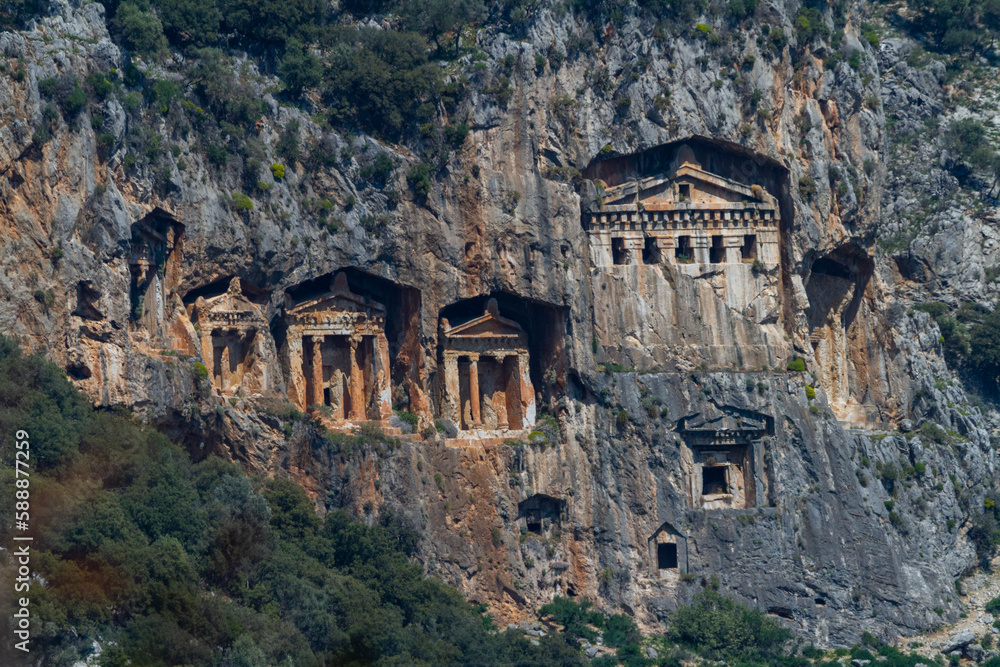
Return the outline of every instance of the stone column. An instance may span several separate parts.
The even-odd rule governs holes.
[[[530,377],[529,355],[527,351],[520,351],[517,356],[517,363],[516,368],[518,372],[518,382],[522,415],[522,428],[530,428],[535,425],[536,413],[535,392]]]
[[[358,359],[358,350],[360,339],[357,335],[349,337],[349,355],[350,367],[349,392],[351,403],[349,414],[349,419],[356,420],[365,419],[364,383],[362,371]]]
[[[469,375],[469,384],[470,406],[473,427],[480,427],[482,424],[481,420],[480,399],[478,371],[478,354],[470,354]]]
[[[456,428],[461,428],[461,416],[459,408],[460,394],[460,385],[458,367],[458,355],[453,352],[444,352],[444,393],[442,409],[442,416],[455,424]]]
[[[390,367],[387,338],[381,332],[373,338],[373,370],[375,399],[378,419],[383,420],[391,418],[392,414],[392,403],[391,388]]]
[[[220,390],[224,391],[229,388],[230,374],[230,366],[229,345],[227,341],[222,350],[220,364],[221,377],[220,380]]]
[[[344,374],[339,368],[335,368],[332,373],[329,384],[330,392],[330,405],[332,409],[334,421],[343,421],[345,417],[344,408]]]
[[[322,348],[323,336],[317,336],[315,335],[311,337],[312,341],[311,379],[312,391],[312,404],[321,405],[325,405],[324,396],[322,361]]]
[[[499,377],[502,384],[501,391],[495,391],[492,395],[492,405],[497,418],[497,428],[501,430],[507,430],[509,427],[509,423],[507,405],[508,400],[507,393],[507,383],[503,381],[505,373],[506,367],[505,361],[506,355],[498,353],[494,355],[495,360],[499,370]]]
[[[215,384],[214,367],[214,350],[211,331],[206,332],[202,331],[200,336],[203,360],[208,372],[210,384]]]
[[[304,411],[306,407],[306,386],[303,368],[304,361],[303,356],[303,343],[301,330],[296,327],[292,327],[288,331],[286,342],[286,348],[288,367],[288,398],[298,409]]]

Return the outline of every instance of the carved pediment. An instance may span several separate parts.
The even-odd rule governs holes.
[[[333,312],[341,312],[362,314],[372,317],[385,317],[385,307],[381,304],[350,291],[345,273],[338,273],[335,277],[331,286],[330,292],[319,297],[307,300],[288,309],[287,314],[293,317],[297,316],[312,315]]]
[[[200,297],[195,304],[196,320],[213,323],[232,320],[246,322],[263,323],[264,319],[259,307],[246,296],[239,278],[233,277],[226,292],[220,295],[208,298]]]
[[[629,182],[605,190],[604,201],[605,207],[637,207],[640,202],[644,208],[652,210],[683,204],[698,206],[704,206],[755,203],[765,206],[774,206],[775,199],[760,186],[748,186],[738,182],[706,171],[695,165],[684,163],[671,173]]]
[[[723,408],[682,417],[679,421],[678,428],[681,432],[693,433],[756,432],[762,434],[773,432],[773,418],[763,413],[727,406]]]
[[[485,312],[482,316],[473,319],[461,324],[451,327],[446,319],[442,322],[445,336],[450,339],[469,339],[502,338],[518,339],[526,335],[522,327],[516,322],[499,315],[496,299],[490,299]]]

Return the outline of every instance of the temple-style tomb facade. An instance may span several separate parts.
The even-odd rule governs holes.
[[[763,444],[765,436],[773,435],[773,418],[763,414],[734,410],[711,418],[699,415],[680,418],[678,428],[683,438],[682,460],[688,469],[690,502],[693,509],[740,509],[766,506],[766,481],[763,468]]]
[[[273,346],[266,321],[257,304],[249,299],[239,278],[233,277],[225,293],[210,298],[200,297],[195,302],[192,314],[198,329],[203,360],[210,376],[213,392],[225,396],[242,395],[246,396],[259,395],[271,386],[273,378],[269,377],[268,359],[273,357]]]
[[[444,417],[452,421],[459,430],[473,435],[487,431],[502,435],[531,428],[535,422],[535,398],[529,367],[528,335],[518,323],[500,316],[496,299],[490,299],[483,315],[454,326],[446,319],[441,320],[444,376],[442,409]]]
[[[285,312],[287,328],[286,343],[289,367],[288,391],[291,402],[303,410],[327,406],[334,422],[345,421],[385,420],[392,416],[388,344],[385,333],[386,310],[382,304],[351,292],[345,275],[342,271],[334,277],[328,294],[294,305]]]
[[[759,185],[746,185],[704,170],[689,147],[681,146],[670,172],[625,182],[603,189],[603,198],[596,209],[584,213],[584,225],[589,236],[595,263],[600,266],[635,264],[651,264],[702,265],[753,263],[756,259],[769,269],[779,264],[779,208],[776,199]]]

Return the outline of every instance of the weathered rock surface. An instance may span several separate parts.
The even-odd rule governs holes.
[[[943,71],[906,64],[907,42],[889,39],[877,55],[866,45],[859,70],[806,53],[797,71],[788,48],[774,54],[749,26],[744,38],[711,50],[704,39],[649,39],[653,25],[634,16],[555,72],[524,65],[585,29],[572,16],[541,9],[523,39],[483,31],[477,42],[495,60],[516,56],[515,95],[505,108],[475,89],[462,104],[474,129],[421,204],[405,194],[394,210],[383,193],[365,189],[358,158],[309,174],[301,164],[270,185],[270,204],[241,212],[224,204],[237,184],[219,179],[193,143],[179,136],[169,175],[129,171],[123,137],[133,119],[115,99],[102,105],[103,125],[116,147],[102,158],[89,118],[59,122],[49,143],[34,146],[31,133],[43,114],[38,79],[121,67],[121,54],[107,36],[100,4],[60,3],[29,32],[0,34],[0,53],[23,60],[27,76],[0,75],[0,330],[55,359],[97,404],[129,407],[183,441],[196,455],[222,454],[263,473],[293,475],[323,509],[343,506],[368,516],[383,506],[405,513],[426,537],[418,556],[427,567],[508,620],[522,618],[557,594],[586,595],[651,627],[713,578],[738,599],[764,609],[819,645],[850,643],[866,630],[881,636],[919,632],[958,615],[952,583],[976,561],[965,530],[997,463],[984,423],[944,364],[939,334],[928,315],[907,308],[928,289],[955,298],[993,298],[982,268],[1000,261],[993,231],[955,206],[933,214],[946,234],[918,236],[892,259],[876,253],[875,238],[902,231],[906,212],[957,185],[945,168],[906,174],[894,167],[886,184],[886,107],[915,128],[943,106]],[[419,414],[422,435],[358,452],[334,444],[280,407],[287,375],[254,396],[213,396],[197,366],[204,357],[189,307],[203,291],[237,276],[269,295],[260,312],[267,322],[280,321],[286,292],[350,266],[351,278],[383,300],[401,324],[393,343],[394,402]],[[625,158],[694,137],[719,154],[759,156],[743,165],[773,164],[782,213],[780,266],[753,282],[767,305],[752,312],[729,306],[725,275],[643,264],[595,266],[581,222],[582,196],[552,170],[587,168],[603,150]],[[522,305],[544,364],[532,379],[550,431],[525,443],[451,446],[453,423],[425,430],[440,415],[438,333],[444,309],[493,294]],[[692,490],[694,472],[711,466],[695,460],[679,424],[696,413],[737,420],[757,414],[772,420],[744,482],[759,491],[752,508],[703,510]],[[351,143],[410,165],[406,149],[325,132],[298,110],[280,105],[250,78],[270,107],[257,137],[269,151],[290,121],[299,121],[299,141],[337,152]],[[171,227],[170,251],[137,291],[132,258],[137,222]],[[529,532],[518,504],[539,494],[558,500],[561,514]],[[323,194],[344,211],[342,229],[331,235],[316,225],[304,203]],[[918,428],[930,420],[954,433],[952,447],[929,441]],[[660,568],[657,537],[663,531],[676,549],[677,567]],[[361,215],[392,214],[380,236],[366,234]],[[768,4],[764,18],[792,33],[789,10]],[[576,101],[568,118],[554,112],[553,100],[566,94]],[[608,91],[585,84],[594,70],[609,73]],[[783,372],[793,356],[806,360],[807,373]],[[735,61],[751,63],[737,76],[716,76]],[[934,149],[915,146],[915,158],[934,165]],[[393,186],[406,193],[404,169],[396,169]]]

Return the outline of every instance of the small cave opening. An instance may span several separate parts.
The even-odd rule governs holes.
[[[708,495],[725,494],[729,493],[728,484],[726,474],[726,466],[722,465],[703,465],[702,470],[702,495]]]
[[[565,349],[568,309],[550,303],[523,297],[505,291],[495,291],[488,294],[462,300],[446,306],[439,311],[439,321],[447,319],[452,328],[482,316],[491,300],[496,300],[499,315],[518,324],[527,335],[529,369],[531,382],[536,392],[540,392],[544,400],[552,398],[564,391],[566,380],[566,366]],[[444,340],[438,339],[439,357],[444,351]]]
[[[391,386],[403,390],[394,393],[394,402],[398,408],[406,409],[410,407],[409,387],[415,382],[419,387],[419,371],[422,364],[421,330],[420,315],[422,296],[420,290],[362,270],[355,267],[346,267],[296,284],[285,291],[285,308],[328,295],[336,275],[342,273],[346,278],[347,286],[350,292],[380,304],[385,310],[385,334],[390,362]],[[272,319],[272,334],[279,350],[284,346],[287,334],[287,325],[282,316]]]
[[[815,598],[814,603],[818,606],[825,606],[827,605],[827,601],[823,598]]]
[[[77,293],[77,305],[73,314],[84,319],[99,321],[104,319],[103,313],[98,309],[97,305],[101,294],[95,289],[92,281],[88,280],[83,280],[78,282],[76,291]]]
[[[851,242],[813,260],[809,277],[805,287],[809,302],[807,318],[811,329],[825,326],[836,312],[840,311],[840,325],[846,330],[853,324],[863,299],[865,291],[872,275],[874,264],[865,250]]]
[[[673,543],[659,543],[657,546],[657,565],[658,569],[676,569],[678,566],[677,545]]]
[[[772,606],[767,608],[767,613],[771,615],[790,620],[794,620],[794,614],[792,609],[780,606]]]

